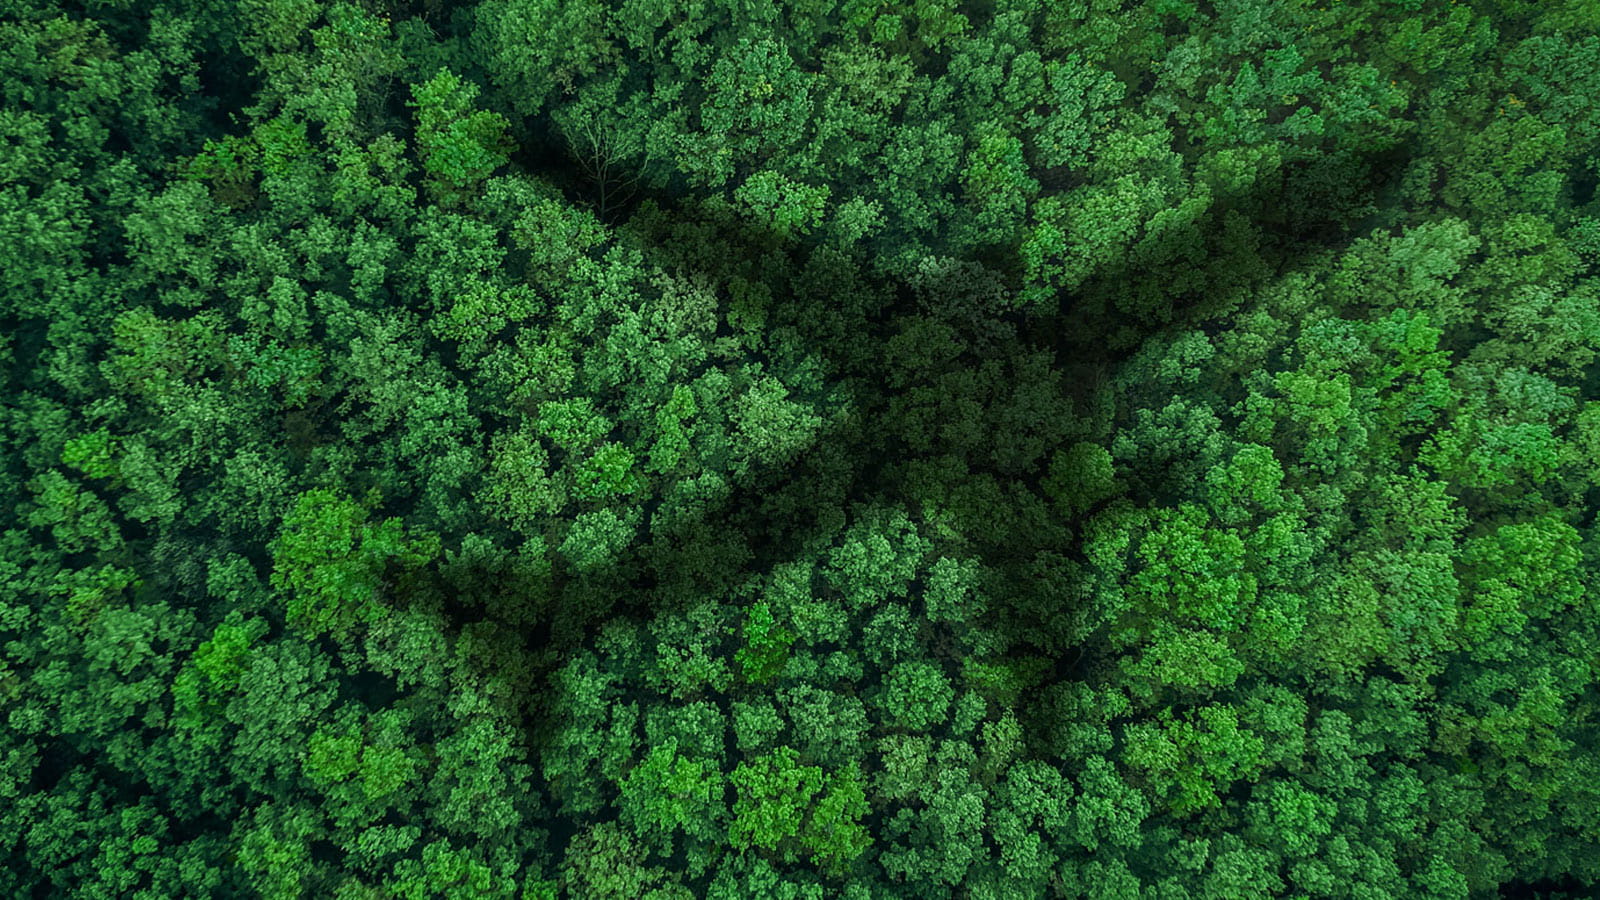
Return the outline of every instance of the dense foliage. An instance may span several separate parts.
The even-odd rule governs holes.
[[[0,511],[0,896],[759,899],[1420,897],[1590,896],[1600,888],[1600,598],[1600,5],[1593,0],[478,0],[0,0]]]

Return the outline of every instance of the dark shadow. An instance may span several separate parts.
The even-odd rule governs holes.
[[[735,280],[762,287],[766,320],[757,361],[787,384],[801,383],[807,366],[844,391],[854,412],[824,426],[797,452],[726,475],[730,490],[668,528],[653,520],[672,482],[659,484],[629,549],[602,570],[576,573],[555,553],[549,574],[520,575],[512,560],[451,572],[435,583],[455,634],[487,624],[521,656],[513,703],[536,761],[561,723],[548,677],[618,616],[644,623],[703,599],[737,603],[741,580],[832,546],[845,527],[876,506],[901,506],[933,544],[932,555],[981,560],[988,607],[980,628],[998,636],[1009,654],[1042,661],[1047,679],[1080,678],[1080,664],[1096,656],[1094,626],[1081,615],[1074,543],[1082,519],[1051,505],[1041,486],[1054,448],[1079,439],[1104,439],[1126,412],[1104,387],[1141,347],[1229,314],[1219,297],[1245,297],[1254,287],[1336,249],[1382,221],[1366,218],[1379,197],[1394,190],[1409,156],[1401,149],[1305,161],[1264,174],[1242,191],[1217,195],[1191,225],[1196,241],[1176,253],[1142,248],[1118,254],[1047,312],[1010,310],[1021,269],[1016,248],[995,248],[981,260],[951,260],[912,276],[899,277],[874,269],[871,245],[846,249],[757,226],[687,195],[641,192],[618,227],[617,240],[634,242],[650,266],[707,280],[725,300]],[[918,327],[958,348],[930,362],[903,359],[904,333]],[[584,823],[551,818],[552,859]],[[974,645],[949,635],[935,641],[943,660],[956,663]],[[560,171],[534,170],[580,201],[583,184]],[[1050,714],[1022,699],[1016,711],[1026,728]],[[1134,502],[1148,502],[1162,491],[1158,481],[1135,486]],[[950,532],[942,538],[923,512],[939,507]],[[827,303],[785,302],[827,291]],[[826,596],[836,592],[816,576],[812,588]],[[720,648],[728,657],[739,644],[736,633]]]
[[[731,490],[690,519],[664,529],[648,520],[661,500],[657,493],[630,549],[604,570],[577,574],[557,558],[549,579],[530,584],[505,571],[478,573],[464,597],[456,588],[458,625],[505,609],[510,597],[541,598],[513,614],[536,659],[555,663],[589,641],[591,629],[619,614],[647,620],[695,598],[726,598],[742,578],[831,544],[843,526],[836,513],[883,504],[901,505],[918,523],[926,502],[939,505],[961,540],[936,542],[934,553],[981,558],[988,570],[991,626],[1016,646],[1064,659],[1081,657],[1064,590],[1076,522],[1050,507],[1039,486],[1051,451],[1064,440],[1098,436],[1119,412],[1096,407],[1102,387],[1142,345],[1228,312],[1216,299],[1247,290],[1357,236],[1364,205],[1393,189],[1409,156],[1401,150],[1307,160],[1264,174],[1245,190],[1217,196],[1192,224],[1197,242],[1178,254],[1140,249],[1117,256],[1045,314],[1009,310],[1020,268],[1014,248],[996,248],[984,261],[954,260],[918,276],[897,278],[873,269],[870,246],[847,249],[762,228],[688,196],[645,192],[633,200],[618,235],[667,272],[707,279],[723,298],[736,278],[765,288],[766,343],[755,358],[786,383],[794,383],[802,366],[819,366],[826,383],[847,386],[855,414],[825,427],[799,453],[729,475]],[[924,368],[899,364],[896,336],[915,326],[942,333],[960,351]],[[584,186],[566,171],[532,171],[581,201]],[[1259,246],[1244,254],[1235,250],[1242,224]],[[826,304],[784,302],[825,290],[834,295]],[[535,714],[531,721],[533,743],[550,718]],[[986,368],[987,377],[967,380],[962,373]],[[1030,409],[1060,420],[1029,421]]]

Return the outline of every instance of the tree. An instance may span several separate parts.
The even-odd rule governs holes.
[[[793,862],[801,851],[816,857],[823,865],[833,869],[852,861],[864,851],[869,840],[858,819],[868,811],[863,786],[857,773],[841,771],[825,776],[819,767],[798,765],[799,754],[792,748],[781,745],[770,753],[743,761],[728,778],[737,791],[728,838],[736,849],[758,847],[772,852],[785,862]]]
[[[800,834],[807,809],[822,786],[822,773],[818,767],[798,765],[798,753],[790,747],[778,747],[770,753],[740,763],[728,777],[737,792],[728,838],[736,849],[758,847],[775,852],[782,850],[780,857],[790,862],[795,859],[794,841]]]
[[[575,493],[580,497],[590,500],[600,500],[629,496],[640,489],[639,479],[633,472],[635,460],[633,453],[624,445],[616,443],[607,443],[598,448],[587,460],[579,465],[575,474]]]
[[[819,225],[825,210],[830,190],[827,186],[813,186],[795,182],[776,172],[764,169],[755,173],[745,180],[733,193],[734,198],[753,214],[755,221],[783,239],[808,233]]]
[[[760,684],[776,678],[788,656],[788,649],[795,639],[795,635],[775,621],[769,603],[761,602],[753,606],[747,616],[744,628],[744,644],[735,654],[735,663],[740,666],[744,679],[753,684]]]
[[[420,567],[431,561],[439,551],[438,537],[407,538],[402,524],[393,518],[369,525],[367,509],[356,501],[322,488],[301,494],[287,516],[273,550],[272,585],[288,592],[287,618],[291,625],[313,635],[330,633],[343,639],[357,626],[370,623],[380,616],[383,586],[391,566]]]
[[[479,91],[476,85],[463,81],[448,68],[443,68],[427,81],[413,86],[413,100],[407,104],[417,110],[417,139],[424,170],[431,178],[431,184],[440,198],[462,197],[505,163],[515,148],[506,132],[510,123],[500,114],[472,108]]]
[[[656,143],[634,123],[647,119],[649,113],[639,107],[636,97],[623,98],[619,95],[623,79],[619,76],[585,84],[575,100],[561,105],[553,114],[564,135],[567,149],[593,190],[595,215],[601,222],[610,222],[615,212],[632,198],[637,187],[646,176],[656,150]]]
[[[679,754],[677,742],[669,739],[666,743],[656,745],[629,773],[620,784],[619,804],[625,821],[662,857],[671,857],[675,835],[681,833],[693,842],[714,843],[725,833],[722,821],[726,811],[723,805],[724,776],[716,767],[717,761]]]
[[[542,111],[556,88],[570,92],[576,79],[594,75],[606,62],[615,60],[616,46],[608,31],[609,14],[606,7],[600,2],[553,3],[542,0],[493,0],[481,11],[473,44],[481,48],[494,63],[488,67],[497,83],[508,91],[509,98],[521,114],[532,117]]]
[[[897,664],[889,671],[880,704],[889,719],[902,727],[917,731],[927,730],[943,723],[950,704],[954,697],[954,691],[948,680],[938,668],[924,661],[914,660]]]

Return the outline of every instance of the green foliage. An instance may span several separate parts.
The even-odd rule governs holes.
[[[788,651],[795,638],[793,633],[776,622],[769,604],[761,601],[750,608],[743,629],[744,644],[735,654],[735,663],[740,666],[744,679],[753,684],[760,684],[776,678],[788,657]]]
[[[293,162],[311,155],[312,150],[307,137],[307,129],[304,122],[290,120],[283,117],[278,117],[262,122],[253,131],[254,144],[260,148],[261,160],[260,165],[264,174],[277,176],[287,174]]]
[[[779,747],[770,753],[741,763],[728,778],[737,791],[728,838],[736,849],[759,848],[775,853],[781,858],[792,863],[800,851],[815,857],[824,866],[837,867],[856,859],[871,841],[858,820],[868,811],[863,786],[857,774],[847,771],[825,775],[819,767],[798,765],[798,753],[790,747]]]
[[[570,453],[586,450],[598,442],[611,431],[611,426],[594,408],[592,400],[586,396],[553,401],[541,405],[538,412],[538,422],[541,432],[562,449]]]
[[[103,428],[67,441],[62,450],[62,463],[94,478],[106,478],[115,475],[117,471],[116,461],[117,443],[108,430]]]
[[[1462,631],[1468,641],[1488,644],[1506,636],[1524,633],[1531,620],[1548,619],[1584,599],[1586,593],[1579,573],[1581,568],[1580,533],[1552,513],[1529,522],[1502,525],[1494,531],[1466,542],[1460,557],[1470,573],[1467,592],[1471,604],[1463,610]]]
[[[1069,512],[1082,512],[1116,493],[1116,482],[1113,462],[1110,455],[1103,447],[1085,442],[1080,442],[1053,454],[1044,488],[1047,495]]]
[[[756,847],[775,852],[783,845],[787,859],[794,858],[793,840],[798,838],[813,797],[822,789],[822,774],[820,768],[798,765],[798,753],[790,747],[780,747],[770,753],[739,764],[728,777],[737,792],[728,839],[737,850]]]
[[[247,665],[251,644],[265,635],[268,630],[267,622],[257,618],[246,619],[235,610],[214,630],[211,637],[195,649],[192,662],[196,670],[212,688],[223,691],[231,690],[237,687],[241,676]]]
[[[1599,885],[1594,485],[1600,474],[1600,111],[1594,0],[1282,3],[1176,0],[790,0],[766,4],[497,0],[466,4],[227,0],[189,5],[18,0],[0,14],[0,393],[0,708],[0,896],[437,898],[1141,898],[1590,896]]]
[[[811,812],[807,827],[801,836],[801,842],[816,858],[821,865],[829,869],[838,870],[860,857],[871,845],[872,837],[859,820],[869,812],[863,782],[853,770],[833,773],[828,779],[817,802]]]
[[[623,444],[609,443],[600,447],[583,463],[578,466],[575,475],[575,487],[577,495],[586,499],[595,500],[631,495],[640,487],[633,472],[634,456]]]
[[[949,681],[938,668],[926,662],[914,660],[897,664],[889,672],[885,681],[882,705],[891,722],[914,731],[924,731],[943,723],[955,693]]]
[[[566,496],[561,484],[552,480],[548,471],[549,457],[541,443],[526,433],[502,432],[492,440],[489,468],[480,497],[489,510],[515,528],[532,533],[542,533],[543,525],[542,518],[565,507]]]
[[[753,175],[734,191],[733,197],[750,210],[761,225],[786,238],[807,233],[819,224],[828,198],[829,190],[826,186],[814,187],[793,182],[778,173],[764,170]]]
[[[288,591],[287,619],[291,625],[313,635],[329,633],[342,637],[359,625],[372,623],[382,612],[382,589],[391,566],[420,567],[432,560],[439,550],[438,538],[408,539],[399,520],[389,519],[370,525],[367,510],[358,502],[323,488],[302,493],[284,519],[282,530],[273,548],[272,585]]]
[[[1236,711],[1222,704],[1200,707],[1191,719],[1175,719],[1169,714],[1160,715],[1155,722],[1128,726],[1124,738],[1128,743],[1128,760],[1133,769],[1145,771],[1153,793],[1177,816],[1186,816],[1209,807],[1220,807],[1223,797],[1235,781],[1252,778],[1261,771],[1265,745],[1259,737],[1240,727]]]
[[[472,108],[479,91],[476,85],[463,81],[447,67],[428,80],[413,86],[413,100],[407,104],[416,109],[418,150],[425,170],[443,196],[452,196],[452,192],[464,192],[474,187],[505,163],[514,147],[507,133],[509,122],[500,114]]]
[[[715,841],[721,832],[720,820],[723,812],[724,777],[713,761],[680,755],[675,740],[654,747],[629,773],[621,783],[619,803],[626,821],[640,834],[660,847],[662,839],[680,832],[697,841]]]
[[[829,567],[823,575],[843,596],[848,607],[857,610],[879,602],[905,588],[913,577],[928,542],[918,537],[915,527],[901,511],[876,512],[849,531],[840,545],[830,553]]]
[[[669,401],[656,413],[656,426],[659,432],[658,438],[651,448],[648,466],[651,471],[665,474],[675,470],[684,459],[690,448],[689,433],[684,423],[696,414],[697,408],[692,391],[685,385],[675,385]]]
[[[592,572],[615,560],[633,539],[636,533],[638,515],[636,511],[619,512],[610,508],[577,514],[566,537],[559,546],[558,550],[578,572]]]
[[[58,470],[52,469],[31,480],[29,487],[37,496],[26,522],[36,528],[46,529],[65,553],[76,553],[88,550],[110,551],[122,543],[110,510],[99,496],[76,485]]]
[[[539,110],[557,86],[570,87],[575,78],[593,75],[614,52],[613,42],[606,33],[606,6],[597,2],[559,3],[540,0],[492,0],[479,12],[480,38],[492,54],[494,78],[508,89],[517,104],[530,113]]]

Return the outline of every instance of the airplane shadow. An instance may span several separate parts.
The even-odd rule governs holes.
[[[1046,311],[1013,309],[1022,269],[1017,247],[992,248],[979,259],[930,257],[915,272],[884,272],[869,241],[853,246],[766,229],[688,193],[644,191],[615,216],[617,239],[637,248],[648,265],[713,286],[720,298],[736,294],[762,322],[754,362],[824,411],[824,424],[773,460],[725,467],[692,505],[664,500],[688,480],[665,481],[646,502],[635,542],[600,569],[580,573],[557,557],[550,572],[523,576],[512,563],[446,575],[452,631],[485,620],[526,656],[519,714],[536,755],[560,725],[547,677],[615,619],[646,623],[704,602],[744,604],[751,579],[797,560],[824,560],[857,523],[884,523],[901,510],[929,543],[926,559],[978,560],[987,608],[969,630],[932,639],[949,662],[967,653],[1001,652],[1047,659],[1050,679],[1071,679],[1094,639],[1074,576],[1076,536],[1089,509],[1068,510],[1052,502],[1044,485],[1054,450],[1077,441],[1105,442],[1129,411],[1107,388],[1140,349],[1191,329],[1221,326],[1254,289],[1388,223],[1372,215],[1392,197],[1411,154],[1399,148],[1286,163],[1237,191],[1219,194],[1187,223],[1188,243],[1124,249]],[[530,173],[561,185],[573,201],[584,201],[584,185],[550,153],[531,157]],[[1158,475],[1131,483],[1131,500],[1147,503],[1164,493]],[[838,593],[820,574],[811,585],[821,596]],[[903,590],[913,601],[925,587],[920,576]],[[721,650],[730,656],[740,639],[732,633]]]

